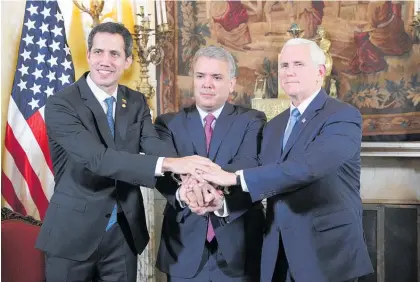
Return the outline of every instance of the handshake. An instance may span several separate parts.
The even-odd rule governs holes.
[[[192,212],[201,215],[211,212],[219,211],[224,208],[224,193],[217,187],[222,186],[230,186],[236,184],[236,175],[222,170],[220,166],[214,163],[208,159],[197,155],[180,158],[165,158],[162,167],[162,171],[171,171],[173,178],[177,181],[180,186],[178,192],[179,200],[188,206]],[[176,173],[181,178],[175,178]]]

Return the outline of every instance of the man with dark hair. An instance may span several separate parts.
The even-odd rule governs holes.
[[[50,202],[36,246],[46,253],[46,281],[136,281],[137,265],[137,255],[143,251],[149,240],[142,197],[139,186],[153,187],[157,176],[162,176],[165,171],[196,174],[197,169],[205,171],[216,166],[207,159],[196,156],[183,158],[164,158],[176,155],[160,139],[153,126],[145,97],[140,93],[118,84],[119,79],[132,62],[132,38],[128,30],[121,24],[109,22],[96,26],[90,34],[87,55],[90,72],[85,73],[77,82],[49,98],[46,106],[45,117],[55,177],[55,190]]]

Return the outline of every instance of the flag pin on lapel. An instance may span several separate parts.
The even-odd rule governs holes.
[[[127,102],[126,99],[123,98],[122,101],[122,107],[125,108],[126,108],[127,104],[126,106]]]
[[[306,118],[303,118],[302,121],[302,123],[305,123],[306,122]]]

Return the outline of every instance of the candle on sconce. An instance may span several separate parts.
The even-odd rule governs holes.
[[[122,23],[122,9],[121,0],[117,0],[116,3],[117,18],[117,22],[120,23]]]
[[[142,16],[140,15],[144,15],[144,10],[143,6],[139,5],[138,4],[136,11],[136,25],[141,25],[142,21]]]
[[[150,19],[148,15],[145,15],[143,22],[143,26],[145,30],[150,29]]]
[[[163,1],[158,1],[160,2],[162,6],[161,7],[162,17],[163,21],[162,22],[163,24],[167,24],[167,19],[166,8],[166,4],[165,0],[161,0]]]
[[[155,3],[156,10],[157,20],[157,24],[159,27],[162,23],[162,19],[161,6],[160,1],[157,0]]]

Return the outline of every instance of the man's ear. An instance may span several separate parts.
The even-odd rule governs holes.
[[[234,90],[236,83],[236,77],[235,77],[231,79],[229,85],[229,91],[231,94]]]
[[[127,69],[131,66],[133,59],[132,55],[130,55],[130,56],[126,58],[124,69]]]
[[[326,73],[326,69],[325,65],[319,65],[318,70],[318,75],[322,77],[322,78],[324,77]]]

